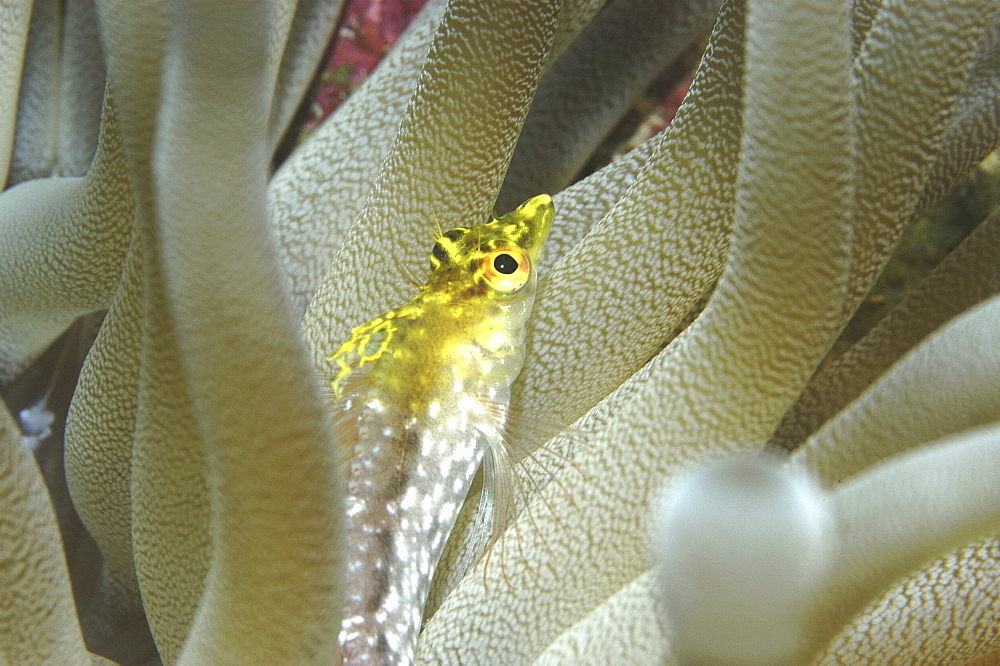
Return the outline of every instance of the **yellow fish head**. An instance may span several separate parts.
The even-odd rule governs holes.
[[[535,279],[535,268],[540,260],[542,247],[548,236],[555,213],[553,201],[549,195],[543,194],[532,198],[510,213],[484,224],[470,227],[457,227],[444,232],[437,240],[430,257],[432,272],[430,282],[438,289],[460,289],[481,288],[488,297],[503,300],[512,298],[527,287],[532,291]]]

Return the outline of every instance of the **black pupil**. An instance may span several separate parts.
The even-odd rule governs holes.
[[[500,273],[508,275],[514,273],[518,268],[518,263],[515,258],[508,254],[500,254],[495,257],[493,264],[496,270]]]

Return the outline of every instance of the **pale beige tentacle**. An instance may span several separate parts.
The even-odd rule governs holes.
[[[180,4],[165,66],[164,99],[155,151],[156,205],[163,277],[185,378],[205,447],[211,508],[211,563],[202,599],[180,658],[180,663],[319,663],[332,661],[339,619],[339,480],[322,406],[309,369],[309,360],[287,304],[278,261],[270,238],[265,189],[269,151],[266,111],[270,97],[265,45],[271,17],[270,6],[210,0]],[[202,102],[207,91],[224,89],[224,93],[207,106]]]
[[[987,44],[981,57],[974,63],[961,95],[950,114],[948,126],[926,184],[920,196],[916,209],[922,211],[952,188],[967,171],[1000,146],[1000,24],[997,24],[991,45]]]
[[[576,37],[594,18],[597,13],[605,8],[608,0],[568,0],[560,4],[558,15],[558,25],[552,41],[551,56],[559,56]]]
[[[300,0],[283,3],[279,6],[290,14],[290,22],[284,30],[277,25],[272,28],[271,38],[280,42],[280,64],[275,70],[274,92],[270,109],[269,130],[270,144],[272,154],[287,129],[307,92],[322,57],[328,45],[341,13],[344,0]]]
[[[1000,263],[996,255],[1000,242],[1000,210],[986,220],[892,311],[860,341],[812,379],[771,439],[770,446],[793,450],[823,423],[847,405],[872,384],[897,360],[927,335],[952,318],[984,299],[1000,291]]]
[[[930,202],[920,196],[927,186],[947,132],[948,119],[963,92],[978,55],[976,47],[986,42],[990,25],[1000,13],[1000,8],[994,3],[972,0],[944,2],[901,0],[883,3],[853,66],[858,89],[858,143],[860,154],[857,198],[859,213],[855,234],[851,287],[852,297],[844,318],[851,314],[872,285],[908,221]],[[935,91],[930,95],[924,82],[933,77]]]
[[[897,582],[871,602],[865,610],[857,615],[829,645],[816,661],[821,664],[830,665],[856,662],[918,664],[965,663],[1000,647],[1000,541],[994,536],[943,555],[917,573]],[[980,665],[996,664],[987,657]]]
[[[549,263],[556,265],[602,220],[624,194],[655,150],[661,137],[656,136],[649,139],[614,162],[553,196],[557,212],[557,218],[545,246],[545,264],[541,267],[540,275],[546,275],[551,269]]]
[[[53,175],[56,161],[58,132],[59,50],[62,28],[62,3],[57,0],[37,0],[32,3],[29,30],[21,74],[21,84],[17,100],[17,123],[13,140],[13,149],[6,183],[10,186],[24,181]]]
[[[444,0],[431,0],[387,57],[359,89],[296,150],[275,174],[269,189],[274,227],[284,267],[289,279],[295,311],[302,315],[342,245],[348,228],[355,221],[397,131],[445,4]]]
[[[104,88],[104,65],[93,0],[65,3],[49,0],[38,0],[31,9],[31,24],[18,103],[18,118],[8,185],[50,176],[84,176],[96,149]]]
[[[4,404],[0,401],[0,662],[7,664],[33,664],[48,663],[81,664],[90,661],[80,630],[58,527],[44,482],[30,451],[21,444],[20,433]]]
[[[150,288],[144,303],[145,325],[139,371],[139,401],[131,473],[132,525],[133,553],[138,583],[142,594],[144,611],[163,663],[177,663],[204,590],[210,555],[209,504],[204,445],[195,419],[193,405],[180,364],[180,356],[157,258],[150,255]]]
[[[853,4],[854,8],[853,19],[853,27],[855,35],[854,44],[854,54],[856,57],[867,36],[883,3],[883,0],[855,0]]]
[[[23,183],[0,195],[0,362],[0,382],[9,381],[48,346],[79,316],[108,307],[117,284],[129,239],[133,205],[119,125],[111,102],[104,109],[100,150],[85,178],[49,178]]]
[[[1000,420],[1000,351],[996,343],[1000,336],[1000,296],[995,296],[949,322],[908,353],[845,409],[828,421],[791,455],[792,464],[816,473],[825,485],[831,486],[895,454],[958,431]]]
[[[171,21],[168,5],[157,0],[137,1],[101,0],[98,8],[108,67],[109,89],[122,130],[124,150],[134,204],[132,237],[115,297],[84,365],[67,419],[66,440],[67,479],[73,500],[83,522],[100,546],[105,561],[101,587],[92,608],[80,610],[85,632],[94,649],[114,657],[116,647],[126,652],[122,637],[125,633],[145,642],[148,650],[151,642],[147,631],[136,631],[137,623],[145,624],[135,571],[131,532],[131,462],[136,420],[144,279],[144,245],[148,243],[148,230],[152,214],[150,153],[159,96],[160,65],[165,37]]]
[[[534,662],[535,666],[558,666],[562,664],[580,664],[616,661],[635,664],[673,664],[668,642],[663,629],[661,605],[655,593],[656,579],[652,572],[647,570],[595,608],[584,618],[553,641]],[[622,630],[609,635],[605,628],[618,624]]]
[[[839,548],[837,558],[823,593],[814,599],[813,610],[816,622],[808,637],[814,653],[829,643],[852,616],[864,608],[873,595],[941,553],[1000,529],[1000,487],[996,482],[996,470],[1000,464],[1000,425],[994,423],[986,427],[962,433],[878,465],[833,489],[829,507],[837,519]],[[867,663],[884,662],[877,656],[861,652],[856,658]],[[982,594],[983,587],[966,591],[974,597]]]
[[[140,397],[132,469],[132,530],[136,568],[147,617],[161,657],[167,663],[174,663],[179,659],[203,594],[210,561],[210,514],[205,453],[193,406],[180,363],[180,354],[165,292],[159,258],[150,250],[145,266],[149,286],[144,300],[144,327],[139,384]],[[305,45],[302,50],[284,54],[295,62],[283,60],[280,73],[276,68],[277,45],[283,38],[275,20],[272,24],[267,66],[282,88],[294,87],[308,53],[317,44]],[[285,17],[285,27],[298,25],[300,30],[323,30],[322,25],[312,25],[311,17],[323,21],[324,6],[305,7],[305,14]],[[283,95],[297,92],[277,89],[271,103],[278,104]],[[309,14],[313,9],[322,13],[317,17]],[[287,12],[290,8],[284,4],[278,10]],[[268,147],[275,137],[269,134]],[[301,48],[292,43],[289,48]]]
[[[96,9],[93,0],[76,0],[63,4],[62,32],[59,69],[60,73],[58,96],[58,144],[55,169],[57,174],[63,176],[78,176],[87,173],[98,146],[106,79],[106,72]]]
[[[608,4],[566,49],[547,71],[540,83],[511,161],[510,168],[496,203],[497,210],[505,213],[539,192],[555,193],[563,190],[578,173],[601,141],[654,78],[685,50],[693,40],[702,39],[710,30],[721,4],[720,0],[688,0],[666,3],[659,0],[620,0]]]
[[[688,96],[671,125],[659,137],[654,153],[604,219],[543,278],[528,332],[528,353],[531,359],[514,386],[514,424],[519,411],[535,419],[569,425],[653,356],[694,303],[717,278],[723,264],[731,221],[741,112],[742,22],[732,3],[724,9]],[[563,202],[567,199],[587,201],[590,189],[586,180],[556,200],[558,229]],[[572,385],[573,392],[560,389]]]
[[[24,62],[32,4],[31,0],[20,0],[4,4],[0,9],[0,186],[7,182],[14,142],[22,70]]]

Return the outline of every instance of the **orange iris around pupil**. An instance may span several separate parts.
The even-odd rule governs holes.
[[[498,249],[489,252],[482,258],[481,269],[486,283],[494,289],[502,291],[515,291],[526,283],[530,274],[530,265],[528,255],[521,248],[511,247]]]

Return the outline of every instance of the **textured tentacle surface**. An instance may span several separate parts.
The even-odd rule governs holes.
[[[269,185],[274,226],[283,263],[289,278],[295,311],[302,315],[342,246],[349,228],[354,223],[377,176],[398,129],[445,5],[441,0],[429,2],[394,49],[373,74],[280,168]]]
[[[536,192],[560,191],[568,185],[606,134],[632,104],[636,96],[694,40],[701,38],[709,31],[721,4],[718,0],[663,3],[656,0],[643,0],[639,2],[612,2],[587,26],[546,73],[541,82],[512,158],[511,166],[497,201],[497,209],[509,210]]]
[[[183,663],[268,662],[318,663],[332,658],[335,641],[340,590],[338,477],[318,393],[308,370],[308,358],[290,312],[269,230],[266,202],[268,141],[266,112],[271,93],[265,48],[273,14],[267,4],[249,8],[243,3],[193,2],[181,4],[167,51],[163,89],[165,108],[159,119],[155,156],[156,246],[185,381],[205,449],[211,510],[211,561],[199,607],[179,661]],[[230,92],[205,109],[203,93],[217,88],[224,77]]]
[[[736,162],[731,158],[739,147],[740,79],[742,72],[742,20],[732,4],[723,10],[698,75],[673,124],[661,135],[653,153],[598,226],[546,275],[540,288],[538,313],[529,327],[529,349],[534,359],[515,386],[515,404],[532,417],[564,424],[572,422],[649,359],[720,272],[731,226]],[[588,201],[591,191],[586,181],[555,200],[558,207],[565,201]],[[572,393],[554,389],[561,384],[581,387]],[[573,364],[557,360],[573,357]],[[705,105],[711,99],[712,111]]]
[[[976,1],[939,3],[902,0],[883,4],[854,63],[854,76],[858,86],[857,124],[860,155],[857,198],[861,224],[856,226],[851,300],[847,315],[861,302],[908,221],[919,211],[920,193],[926,184],[946,133],[948,117],[954,104],[958,101],[978,55],[976,46],[986,43],[990,25],[998,19],[997,6]],[[922,71],[945,77],[933,98],[928,99],[920,83]]]
[[[838,522],[839,553],[823,593],[815,598],[817,624],[808,634],[812,652],[827,644],[844,623],[871,599],[873,590],[880,590],[925,564],[928,559],[1000,528],[1000,501],[994,471],[1000,459],[1000,427],[995,423],[983,428],[971,430],[907,454],[869,470],[841,486],[832,493],[831,508]],[[985,590],[995,592],[996,572],[978,579],[965,595],[982,603]],[[923,605],[945,596],[950,586],[945,575],[927,587],[933,590]],[[865,660],[885,661],[877,645]],[[967,640],[959,629],[958,645]],[[988,649],[991,644],[985,640],[979,649]],[[944,570],[956,571],[950,563]]]
[[[88,659],[77,619],[59,531],[42,477],[28,449],[21,444],[20,431],[4,405],[0,403],[0,539],[0,623],[3,633],[0,643],[0,658],[5,663],[85,663]]]
[[[26,0],[4,5],[0,17],[0,59],[0,69],[3,73],[0,77],[0,89],[3,101],[0,105],[0,182],[6,183],[13,149],[16,124],[18,94],[21,83],[20,75],[23,65],[31,11],[31,2]]]
[[[0,381],[9,380],[33,360],[79,316],[108,307],[118,282],[129,240],[133,203],[118,122],[110,100],[104,111],[100,148],[85,177],[42,179],[23,183],[5,193],[0,204],[0,272],[6,277],[0,284]],[[20,270],[20,266],[30,266],[32,270]]]
[[[535,2],[433,0],[376,74],[269,179],[273,153],[332,26],[337,0],[279,0],[261,3],[150,0],[10,1],[0,7],[0,159],[11,187],[0,195],[0,389],[8,401],[35,387],[34,416],[62,411],[44,401],[43,350],[82,314],[101,326],[78,379],[61,373],[51,396],[73,395],[65,436],[66,472],[74,506],[104,555],[100,580],[80,580],[80,553],[65,567],[38,472],[6,422],[0,470],[0,603],[0,648],[6,660],[100,661],[81,646],[124,662],[334,662],[340,615],[340,481],[314,376],[332,371],[325,359],[351,328],[409,296],[401,268],[423,275],[429,226],[482,223],[502,188],[528,188],[539,171],[561,186],[597,137],[673,48],[657,35],[698,33],[714,3],[679,0],[657,14],[644,0]],[[870,288],[906,225],[998,144],[1000,15],[994,0],[732,0],[723,4],[691,91],[671,127],[615,163],[560,191],[525,351],[525,370],[511,397],[513,449],[523,454],[521,514],[475,568],[475,511],[460,515],[456,540],[442,561],[416,654],[417,661],[567,661],[613,652],[630,661],[675,660],[689,654],[667,639],[658,568],[648,552],[651,510],[665,487],[680,487],[689,464],[761,448],[787,412],[775,441],[798,446],[791,467],[824,475],[817,495],[838,511],[843,544],[801,613],[787,605],[778,632],[802,640],[821,663],[943,663],[980,658],[1000,647],[1000,591],[995,512],[996,341],[996,217],[986,224],[858,347],[806,384],[830,341]],[[759,602],[745,647],[769,645],[777,605]],[[638,29],[600,56],[588,45],[639,21]],[[532,431],[554,432],[573,421],[575,429],[546,444]],[[764,592],[793,590],[791,574]],[[74,612],[66,568],[80,597]]]
[[[792,455],[793,462],[817,473],[825,485],[832,485],[853,475],[892,455],[945,435],[1000,420],[1000,388],[995,379],[1000,370],[1000,354],[995,342],[1000,330],[1000,297],[994,296],[948,323],[905,356],[846,408],[827,422]],[[935,402],[946,400],[939,410],[928,411],[926,405],[929,396],[923,387],[940,383],[945,392],[932,398]],[[896,406],[891,412],[883,408],[888,401]]]
[[[275,80],[271,102],[269,125],[270,148],[273,153],[291,121],[306,92],[321,57],[330,39],[343,5],[343,0],[304,0],[297,2],[281,2],[278,9],[288,17],[287,28],[275,26],[270,32],[270,38],[274,45],[272,58],[281,60],[275,70]]]
[[[860,394],[906,352],[927,335],[950,319],[982,300],[1000,291],[1000,266],[995,253],[1000,240],[1000,211],[987,219],[926,278],[916,289],[858,343],[812,379],[771,439],[771,444],[792,450],[819,426]]]

